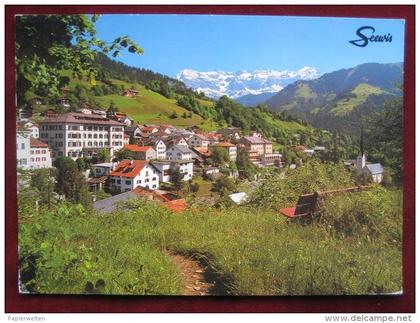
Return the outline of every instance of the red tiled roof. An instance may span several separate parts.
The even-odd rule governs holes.
[[[144,160],[123,160],[123,161],[119,163],[116,167],[114,171],[110,172],[109,176],[111,176],[134,177],[138,175],[143,168],[148,165],[148,162]]]
[[[150,146],[140,146],[133,144],[125,144],[123,148],[130,151],[135,152],[145,152],[153,148]]]
[[[159,129],[156,127],[144,127],[140,129],[142,130],[140,131],[151,131],[155,129]]]
[[[212,133],[208,133],[205,135],[209,138],[215,139],[219,139],[223,137],[223,135],[221,134]]]
[[[199,153],[200,154],[207,157],[211,156],[211,151],[209,151],[204,147],[193,147],[192,149]]]
[[[161,194],[157,192],[146,188],[141,187],[137,187],[133,189],[133,192],[139,195],[148,199],[156,200],[157,199],[161,202],[166,202],[170,201],[168,198]]]
[[[221,147],[235,147],[235,145],[229,142],[221,142],[219,143],[214,145],[214,146]]]
[[[48,146],[48,144],[43,142],[39,140],[34,138],[30,138],[30,146],[36,148],[34,147],[47,148]]]
[[[141,187],[136,187],[132,192],[147,199],[152,199],[150,200],[158,201],[162,203],[161,205],[167,209],[174,212],[180,212],[184,211],[187,207],[187,205],[186,200],[182,198],[180,199],[171,200],[166,196],[156,191]]]
[[[169,202],[165,202],[161,205],[171,211],[178,213],[183,211],[186,210],[187,206],[185,199],[176,199],[178,200],[167,201]]]

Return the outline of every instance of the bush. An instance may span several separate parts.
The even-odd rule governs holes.
[[[402,191],[387,190],[375,184],[373,187],[366,191],[347,194],[342,194],[325,199],[324,211],[320,221],[323,225],[331,228],[335,234],[345,237],[357,236],[360,239],[370,240],[378,237],[382,240],[395,245],[401,245],[402,239]]]
[[[250,204],[257,206],[262,206],[276,210],[293,205],[297,202],[299,196],[303,194],[312,193],[316,191],[320,191],[327,190],[350,187],[355,185],[351,172],[347,170],[344,166],[331,163],[323,163],[313,160],[294,170],[290,170],[286,174],[280,173],[274,173],[270,176],[264,178],[250,197]]]

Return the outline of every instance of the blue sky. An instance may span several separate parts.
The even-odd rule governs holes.
[[[122,57],[116,58],[128,65],[145,68],[174,77],[181,70],[187,68],[203,71],[215,70],[232,71],[264,69],[287,70],[295,70],[305,66],[313,66],[323,73],[368,62],[390,63],[403,61],[404,41],[404,21],[393,19],[366,19],[260,16],[221,16],[199,15],[103,15],[97,23],[98,37],[109,42],[119,36],[127,35],[138,43],[145,51],[143,57],[124,52]],[[374,26],[376,35],[392,34],[392,43],[370,43],[365,47],[356,47],[348,42],[357,38],[356,30],[363,26]]]

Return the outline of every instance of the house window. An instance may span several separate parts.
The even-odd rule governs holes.
[[[117,180],[117,184],[121,184],[121,180]]]
[[[149,181],[149,179],[146,179],[145,182],[148,183]]]
[[[127,185],[131,185],[131,180],[126,180],[125,183]]]
[[[110,179],[111,184],[112,183],[115,183],[115,179]]]
[[[21,143],[21,148],[22,150],[25,149],[25,143]]]
[[[153,185],[153,188],[156,188],[156,185]]]
[[[157,180],[156,179],[156,177],[153,177],[153,181]]]

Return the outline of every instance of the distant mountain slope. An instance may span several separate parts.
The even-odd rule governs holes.
[[[313,79],[319,76],[318,71],[313,67],[304,67],[295,71],[262,70],[233,72],[219,71],[212,71],[204,72],[187,69],[180,71],[177,75],[177,79],[181,81],[191,88],[198,91],[203,92],[208,96],[214,98],[218,98],[225,95],[231,98],[238,98],[247,94],[257,95],[263,93],[275,93],[279,91],[287,85],[298,80],[308,80]]]
[[[289,115],[302,119],[316,126],[342,130],[347,132],[351,131],[357,125],[364,114],[381,109],[385,100],[401,95],[401,91],[397,86],[402,84],[403,76],[403,63],[384,64],[374,63],[365,63],[349,69],[344,69],[325,74],[318,79],[298,81],[289,85],[265,102],[272,111],[284,112]]]
[[[255,106],[263,103],[269,99],[277,93],[262,93],[256,95],[250,94],[236,98],[235,101],[236,101],[247,107]]]

